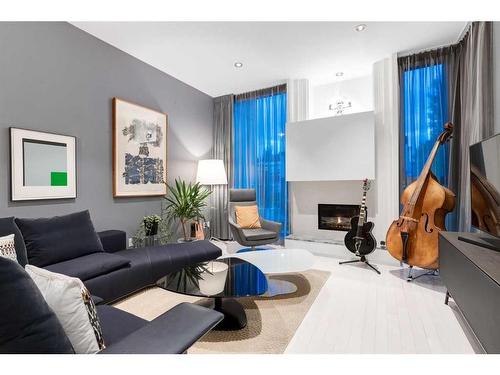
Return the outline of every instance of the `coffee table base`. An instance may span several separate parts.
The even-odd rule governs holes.
[[[224,319],[213,329],[218,330],[238,330],[246,327],[247,323],[247,319],[246,314],[243,307],[239,302],[232,298],[221,298],[215,297],[215,303],[214,310],[215,310],[224,314]]]

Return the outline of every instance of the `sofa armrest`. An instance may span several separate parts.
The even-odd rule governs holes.
[[[181,354],[187,351],[191,346],[220,322],[223,318],[223,314],[218,312],[198,305],[187,303],[181,303],[152,321],[142,328],[130,334],[118,342],[111,345],[99,353],[106,354]]]
[[[118,230],[108,230],[104,231],[98,232],[99,237],[103,246],[105,252],[112,253],[123,250],[127,249],[126,231]]]
[[[281,223],[263,219],[261,218],[260,220],[262,228],[267,230],[272,231],[278,234],[279,235],[281,231],[282,224]]]

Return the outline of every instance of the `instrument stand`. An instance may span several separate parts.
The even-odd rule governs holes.
[[[445,302],[444,300],[445,305],[448,305],[449,303],[449,299],[451,296],[451,295],[447,289],[445,297]]]
[[[360,259],[351,260],[349,261],[345,261],[339,262],[340,265],[345,264],[361,262],[365,263],[369,267],[380,275],[381,273],[378,269],[368,262],[368,261],[364,255],[360,256]]]
[[[419,274],[420,275],[414,276],[412,275],[413,267],[414,266],[410,266],[407,278],[407,282],[411,282],[412,281],[423,276],[439,276],[439,271],[437,270],[424,270],[424,272]]]

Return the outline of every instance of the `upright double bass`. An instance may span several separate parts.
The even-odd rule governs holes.
[[[440,231],[445,230],[445,216],[455,208],[455,194],[447,188],[441,185],[431,171],[431,166],[440,146],[449,140],[453,130],[453,126],[450,122],[444,125],[444,130],[439,136],[417,180],[408,185],[402,194],[401,201],[403,208],[400,217],[392,223],[386,235],[386,246],[391,255],[397,259],[410,265],[428,269],[439,269],[438,236]]]

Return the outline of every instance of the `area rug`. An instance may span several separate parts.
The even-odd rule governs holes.
[[[198,354],[223,354],[236,353],[275,354],[283,353],[329,276],[330,272],[315,270],[310,270],[299,274],[272,276],[272,279],[284,280],[294,283],[297,287],[297,291],[293,294],[271,297],[248,297],[237,299],[245,307],[248,323],[244,329],[236,331],[212,331],[195,344],[188,352]],[[151,288],[138,293],[114,305],[116,307],[150,321],[181,302],[190,302],[205,305],[210,302],[206,299],[186,296],[170,292],[157,288]]]

